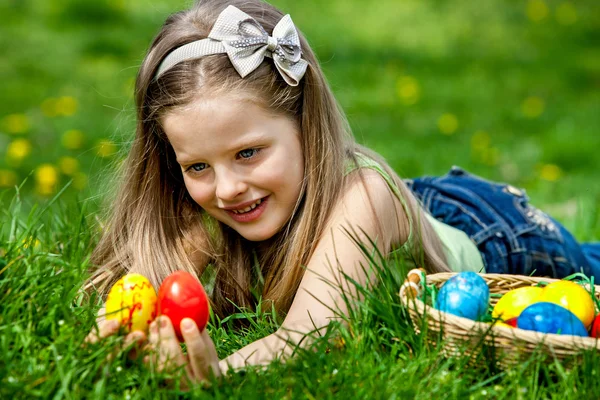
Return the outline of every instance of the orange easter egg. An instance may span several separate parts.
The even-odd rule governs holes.
[[[504,294],[496,304],[492,312],[492,318],[499,318],[504,321],[506,321],[518,317],[522,311],[530,305],[538,301],[538,300],[543,290],[541,287],[528,286],[530,287],[523,287],[511,290]]]
[[[594,303],[589,292],[577,283],[570,281],[562,280],[551,283],[544,288],[540,297],[539,301],[544,302],[548,302],[557,304],[567,309],[577,316],[583,323],[586,328],[590,326],[594,318],[595,312]]]
[[[128,332],[139,330],[145,331],[156,316],[156,309],[157,295],[155,290],[149,280],[141,274],[127,274],[116,282],[111,289],[105,303],[107,319],[115,319],[119,321],[122,326],[126,328]]]

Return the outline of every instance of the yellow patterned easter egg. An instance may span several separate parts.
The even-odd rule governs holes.
[[[126,328],[128,332],[139,330],[145,331],[156,316],[156,307],[157,297],[155,289],[147,278],[140,274],[127,274],[116,282],[111,289],[105,303],[107,319],[115,319],[119,321],[122,326]]]

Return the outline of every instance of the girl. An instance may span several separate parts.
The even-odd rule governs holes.
[[[137,128],[112,216],[92,257],[98,266],[89,283],[104,293],[123,273],[138,272],[148,277],[156,286],[170,273],[181,268],[201,277],[209,266],[214,280],[211,297],[214,312],[223,318],[236,308],[255,305],[254,291],[285,317],[280,330],[219,361],[210,337],[187,318],[181,326],[188,353],[183,355],[168,317],[159,317],[151,326],[148,339],[142,331],[129,334],[127,341],[148,342],[160,367],[170,360],[184,366],[192,381],[203,381],[211,370],[218,375],[230,368],[266,363],[289,354],[307,333],[327,326],[337,315],[335,311],[346,312],[342,294],[346,287],[335,288],[327,282],[343,282],[346,274],[364,286],[370,279],[360,265],[368,261],[347,232],[355,232],[368,251],[389,252],[400,249],[430,272],[471,270],[485,272],[539,274],[561,277],[580,270],[591,276],[600,277],[600,244],[581,246],[557,222],[528,204],[526,196],[514,187],[488,182],[454,167],[445,177],[429,177],[403,182],[378,155],[354,142],[346,121],[327,84],[312,50],[287,16],[260,0],[200,0],[192,9],[170,16],[152,44],[139,72],[136,85]],[[112,321],[103,321],[88,340],[95,340],[115,333],[119,327]]]

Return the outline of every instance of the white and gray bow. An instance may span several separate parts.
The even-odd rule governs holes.
[[[274,28],[271,37],[255,19],[237,8],[230,5],[220,14],[207,38],[189,43],[174,50],[163,60],[159,67],[156,78],[175,65],[186,60],[199,58],[203,56],[221,53],[227,53],[234,67],[242,78],[246,76],[257,68],[262,62],[265,56],[273,59],[277,69],[286,82],[292,86],[297,86],[305,73],[308,64],[302,57],[299,36],[290,16],[286,14]]]

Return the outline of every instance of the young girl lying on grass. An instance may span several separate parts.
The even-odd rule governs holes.
[[[356,232],[368,251],[401,251],[431,272],[471,271],[563,277],[578,271],[600,279],[600,244],[580,245],[558,222],[528,204],[525,194],[510,185],[491,183],[455,167],[445,176],[402,181],[380,156],[356,143],[311,48],[286,15],[260,0],[201,0],[189,10],[171,15],[154,41],[139,71],[136,85],[137,129],[110,221],[94,253],[94,263],[99,266],[89,282],[103,293],[124,274],[136,272],[147,276],[156,287],[170,273],[181,268],[201,277],[210,264],[214,269],[214,286],[211,297],[213,311],[222,318],[240,307],[253,307],[256,292],[286,318],[278,331],[239,350],[222,361],[218,359],[210,337],[187,318],[181,323],[188,354],[183,354],[168,317],[158,317],[152,324],[148,336],[140,330],[129,334],[127,341],[143,343],[151,349],[160,368],[168,360],[184,366],[191,381],[206,380],[210,370],[218,376],[231,368],[262,364],[287,355],[306,334],[328,325],[338,312],[347,312],[341,288],[337,289],[329,282],[342,282],[345,274],[363,286],[370,280],[362,266],[369,261],[347,232]],[[101,321],[87,339],[93,341],[118,332],[116,321]]]

